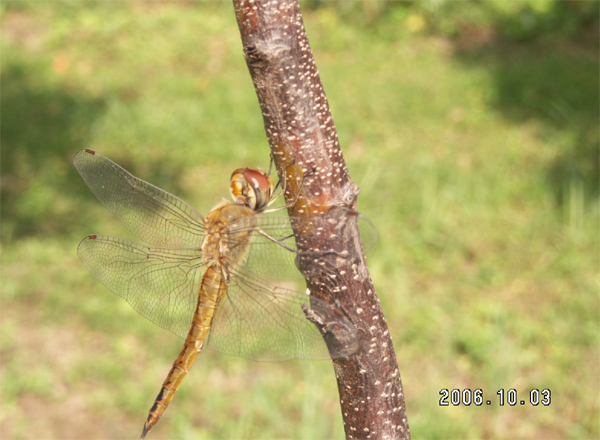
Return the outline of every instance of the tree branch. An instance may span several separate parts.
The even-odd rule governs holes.
[[[290,216],[309,218],[319,215],[327,218],[325,230],[316,230],[311,221],[294,223],[299,256],[297,265],[305,277],[311,294],[330,303],[347,316],[357,330],[359,349],[354,355],[333,359],[347,439],[363,438],[410,438],[401,380],[390,334],[370,277],[360,242],[355,207],[359,188],[352,182],[343,158],[330,110],[311,51],[297,0],[233,0],[242,40],[244,55],[257,93],[271,150],[281,181],[286,183],[286,201],[298,200],[289,210]],[[331,352],[335,352],[338,345],[350,344],[336,326],[307,310],[307,317],[322,329]]]

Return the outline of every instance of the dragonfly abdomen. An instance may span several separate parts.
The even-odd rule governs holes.
[[[201,351],[210,329],[216,306],[220,297],[226,290],[226,283],[218,266],[207,268],[202,280],[198,300],[198,304],[195,311],[191,328],[186,338],[183,348],[175,361],[160,390],[150,411],[143,429],[142,440],[155,423],[156,424],[163,414],[171,401],[180,385]]]

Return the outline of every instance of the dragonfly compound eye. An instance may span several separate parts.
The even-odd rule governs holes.
[[[272,195],[274,188],[274,184],[273,179],[261,170],[254,170],[246,168],[233,171],[230,181],[230,192],[235,202],[247,206],[256,211],[262,210],[268,203]]]

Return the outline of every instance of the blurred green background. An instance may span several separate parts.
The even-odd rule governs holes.
[[[394,342],[404,385],[410,426],[414,438],[599,438],[599,162],[598,3],[524,0],[475,2],[363,2],[303,2],[305,23],[352,177],[362,188],[358,207],[379,228],[381,240],[367,258]],[[204,213],[228,194],[228,177],[235,167],[268,165],[269,153],[259,108],[244,58],[231,2],[18,2],[1,3],[2,225],[1,392],[0,437],[4,439],[137,438],[155,396],[183,341],[144,319],[92,277],[77,260],[76,245],[88,233],[127,235],[109,212],[96,201],[70,163],[79,148],[95,148],[139,176],[179,196]],[[329,362],[254,363],[205,350],[150,438],[253,439],[342,439],[343,432],[334,375]],[[439,390],[445,388],[480,388],[496,403],[496,390],[515,388],[526,401],[531,388],[552,390],[551,406],[439,407]]]

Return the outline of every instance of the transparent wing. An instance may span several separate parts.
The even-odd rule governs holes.
[[[305,294],[273,285],[247,272],[236,272],[217,308],[207,343],[208,347],[223,353],[264,361],[279,361],[293,359],[324,359],[349,355],[356,350],[356,333],[352,324],[331,306]],[[85,267],[107,287],[129,302],[134,309],[154,323],[171,331],[182,338],[186,337],[190,328],[205,267],[199,251],[149,248],[117,237],[92,235],[83,239],[78,248],[78,254]],[[334,325],[345,330],[345,339],[352,342],[330,355],[318,328],[307,319],[303,306],[319,310],[323,315],[335,317]]]
[[[86,183],[101,203],[107,207],[126,227],[143,240],[155,246],[163,247],[200,248],[204,237],[203,217],[182,200],[159,188],[134,176],[106,157],[92,150],[81,150],[76,153],[73,161],[76,168]]]
[[[331,224],[335,225],[354,218],[358,218],[358,224],[362,243],[365,253],[374,247],[378,239],[378,234],[376,228],[366,216],[348,209],[340,208],[328,214],[308,218],[302,217],[259,215],[256,223],[263,231],[272,231],[272,235],[279,239],[287,239],[292,243],[294,242],[292,229],[292,224],[301,227],[305,225],[315,226],[310,229],[313,233],[318,234],[327,229],[326,225]]]
[[[296,242],[290,224],[289,217],[260,217],[254,217],[255,222],[253,226],[252,245],[243,266],[254,275],[267,280],[276,281],[296,280],[303,278],[295,266],[296,250]]]
[[[375,245],[378,240],[378,234],[377,230],[373,224],[365,215],[359,214],[358,217],[358,222],[360,233],[362,245],[365,253],[372,249]]]
[[[371,222],[364,216],[351,211],[343,211],[332,217],[327,216],[304,218],[261,216],[253,218],[255,231],[253,236],[251,249],[244,265],[246,271],[276,283],[287,280],[295,280],[303,277],[295,266],[297,248],[292,226],[302,228],[309,225],[305,230],[310,234],[321,234],[326,241],[329,237],[327,231],[336,230],[335,226],[340,224],[345,219],[358,219],[362,243],[365,253],[373,247],[378,237],[377,231]],[[241,226],[233,229],[246,230],[245,226]],[[334,228],[326,227],[333,222]],[[239,223],[247,221],[243,218]],[[236,221],[231,224],[236,226]],[[315,254],[316,259],[319,254]]]
[[[302,293],[269,284],[248,274],[237,273],[231,282],[226,293],[219,302],[207,341],[207,347],[223,353],[261,361],[282,361],[294,359],[324,359],[347,356],[356,351],[358,345],[355,327],[340,313],[324,302]],[[330,354],[319,330],[307,317],[303,307],[319,310],[322,314],[335,317],[335,328],[345,330],[344,339],[351,342]]]
[[[173,332],[184,339],[189,331],[196,306],[204,268],[199,251],[187,250],[153,249],[116,237],[97,235],[91,235],[82,240],[78,248],[78,256],[89,271],[107,287],[129,302],[134,309],[154,323]]]

